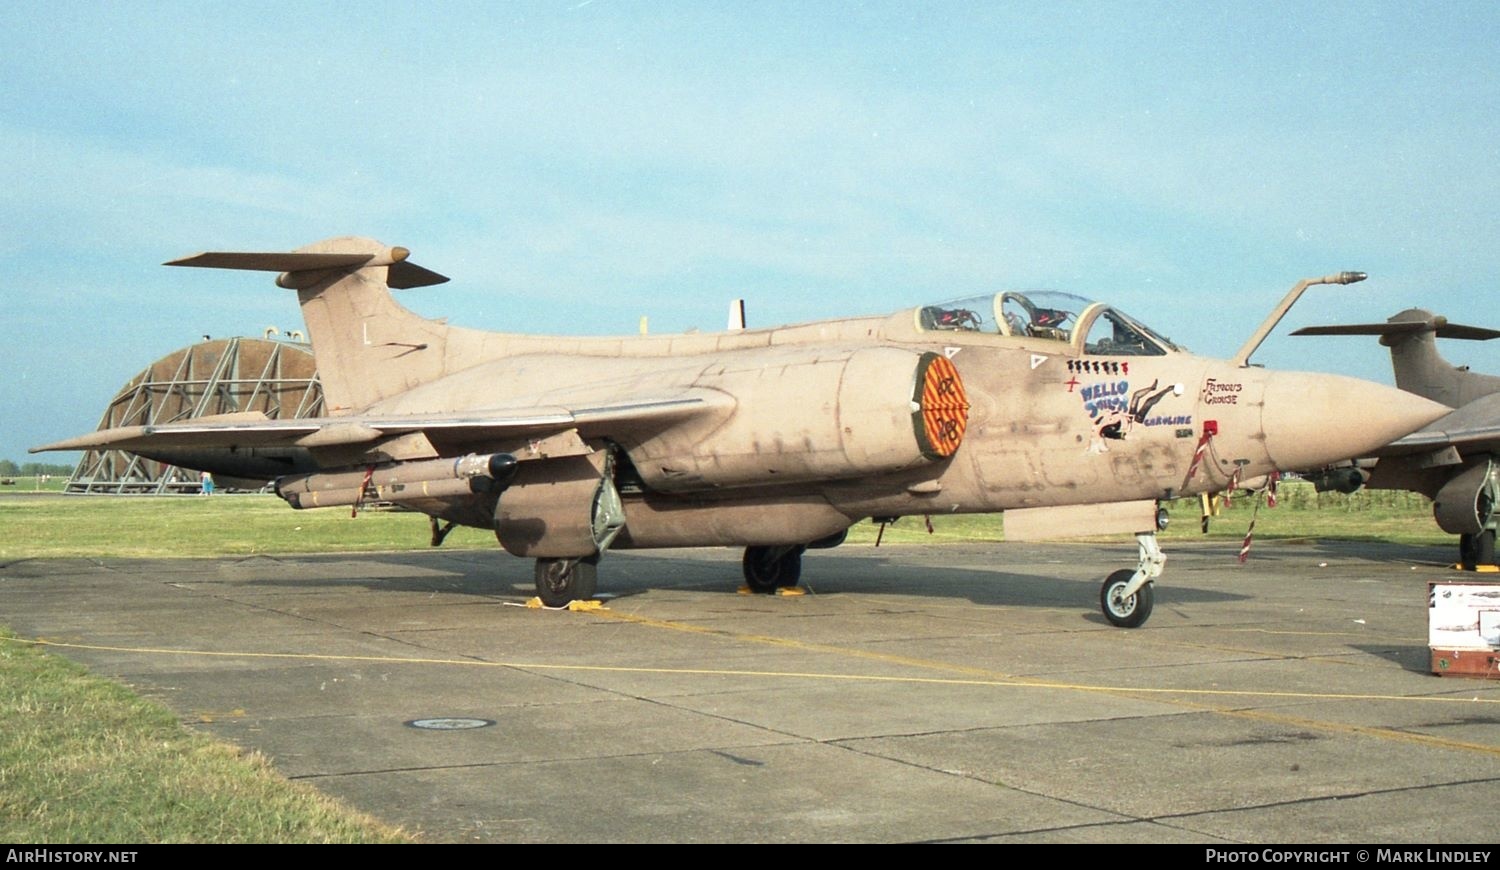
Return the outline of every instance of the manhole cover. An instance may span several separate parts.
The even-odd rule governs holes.
[[[405,723],[410,727],[426,730],[471,730],[490,726],[496,723],[492,720],[469,718],[427,718],[411,720]]]

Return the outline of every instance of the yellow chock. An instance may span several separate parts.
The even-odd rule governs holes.
[[[806,595],[806,589],[800,587],[779,587],[776,591],[776,595],[784,597],[794,597]]]
[[[537,597],[533,597],[526,602],[525,607],[532,609],[563,610],[578,612],[600,611],[608,609],[602,601],[592,600],[572,600],[567,605],[560,607],[548,607]]]

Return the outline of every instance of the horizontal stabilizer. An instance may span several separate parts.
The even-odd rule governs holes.
[[[395,289],[404,289],[441,284],[451,280],[445,276],[409,262],[402,261],[393,264],[389,267],[387,285]]]
[[[1450,338],[1476,340],[1487,340],[1500,337],[1500,330],[1455,324],[1447,324],[1438,328],[1436,333],[1439,338]]]
[[[1437,337],[1473,340],[1487,340],[1500,337],[1500,330],[1450,323],[1444,318],[1439,316],[1421,321],[1400,321],[1368,324],[1331,325],[1306,327],[1290,333],[1297,336],[1360,335],[1393,336],[1433,332]]]
[[[294,252],[205,252],[170,261],[163,265],[288,273],[355,268],[366,266],[388,266],[387,285],[395,290],[447,283],[447,277],[407,261],[408,251],[403,248],[392,248],[383,254],[368,253]]]
[[[209,268],[279,272],[291,272],[359,266],[367,263],[375,258],[375,254],[365,253],[337,254],[333,253],[254,252],[205,252],[167,262],[163,265]]]
[[[1411,321],[1407,322],[1311,326],[1295,330],[1290,334],[1298,336],[1349,335],[1376,335],[1380,336],[1416,333],[1426,331],[1432,327],[1429,323]]]

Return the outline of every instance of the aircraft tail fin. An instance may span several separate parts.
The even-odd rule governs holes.
[[[1450,323],[1445,317],[1420,309],[1406,309],[1383,323],[1316,326],[1296,330],[1293,335],[1375,335],[1380,337],[1380,343],[1390,348],[1397,387],[1451,407],[1459,407],[1476,397],[1500,389],[1500,379],[1471,372],[1465,367],[1453,367],[1437,350],[1435,338],[1486,340],[1500,337],[1500,330]]]
[[[385,246],[371,239],[342,236],[290,252],[206,252],[171,261],[164,265],[278,272],[277,286],[296,290],[313,349],[326,406],[332,414],[348,413],[369,407],[380,400],[445,374],[445,359],[451,327],[421,317],[398,304],[388,290],[446,283],[446,277],[409,262],[407,248]]]

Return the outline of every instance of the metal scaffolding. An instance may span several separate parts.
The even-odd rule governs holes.
[[[310,349],[306,344],[269,339],[265,338],[234,338],[213,340],[183,348],[160,359],[126,383],[105,410],[98,428],[163,424],[200,417],[256,410],[275,420],[316,416],[323,411],[323,396]],[[196,492],[200,489],[199,474],[118,450],[91,450],[83,455],[65,489],[71,493],[149,494]]]

